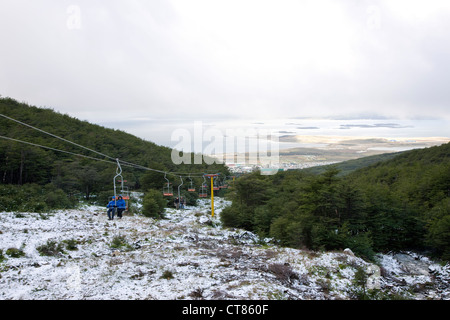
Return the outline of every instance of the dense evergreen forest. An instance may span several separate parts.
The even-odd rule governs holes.
[[[102,205],[112,193],[114,176],[116,171],[116,164],[86,158],[0,138],[0,190],[2,197],[0,204],[0,211],[29,210],[41,211],[51,208],[62,208],[74,206],[80,198],[90,199],[95,196]],[[202,173],[207,171],[227,175],[228,171],[225,166],[218,164],[207,165],[206,163],[191,165],[186,164],[174,165],[171,159],[172,149],[144,140],[122,131],[107,128],[74,118],[68,115],[58,113],[49,108],[39,108],[8,98],[0,98],[0,113],[4,115],[103,154],[149,168],[170,172]],[[77,154],[98,158],[102,156],[0,116],[0,136],[7,137]],[[123,167],[123,176],[129,189],[146,191],[152,189],[161,191],[165,182],[164,175],[159,172]],[[174,189],[181,183],[177,177],[171,176]],[[193,178],[195,185],[200,185],[202,181],[200,178]]]
[[[255,173],[241,177],[236,181],[235,188],[229,195],[234,204],[222,212],[221,218],[226,226],[243,228],[256,232],[263,237],[274,237],[281,245],[319,250],[330,250],[350,248],[359,255],[371,259],[375,252],[412,249],[417,250],[425,250],[445,260],[450,260],[450,143],[441,146],[404,152],[389,160],[378,162],[340,177],[337,167],[329,167],[327,171],[317,175],[304,171],[293,171],[281,172],[273,176],[265,176]]]

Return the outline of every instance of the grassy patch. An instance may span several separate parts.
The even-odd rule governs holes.
[[[126,239],[126,237],[122,235],[118,235],[113,238],[111,242],[110,247],[116,249],[122,249],[126,251],[130,251],[134,249],[133,248],[128,242]]]
[[[45,256],[55,256],[59,254],[64,253],[64,244],[62,243],[57,243],[56,241],[52,240],[48,240],[46,243],[36,248],[40,255]]]
[[[173,272],[168,270],[165,270],[160,278],[162,279],[166,279],[169,280],[174,278]]]
[[[25,255],[25,252],[24,254],[23,250],[15,248],[10,248],[6,250],[6,254],[9,256],[13,258],[19,258]]]

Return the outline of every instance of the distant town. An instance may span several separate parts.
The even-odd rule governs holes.
[[[269,172],[275,170],[280,171],[295,170],[308,168],[317,166],[328,165],[340,162],[341,161],[335,161],[313,160],[314,156],[311,156],[312,160],[305,162],[282,162],[275,164],[254,164],[232,163],[227,163],[225,164],[229,169],[232,173],[238,174],[249,173],[254,171]]]

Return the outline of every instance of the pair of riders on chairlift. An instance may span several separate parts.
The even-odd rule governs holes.
[[[126,209],[126,203],[122,196],[120,195],[119,195],[117,201],[115,197],[112,197],[112,200],[108,203],[107,207],[108,209],[107,213],[108,217],[108,220],[114,220],[115,208],[117,208],[117,216],[119,219],[122,218],[122,214]]]

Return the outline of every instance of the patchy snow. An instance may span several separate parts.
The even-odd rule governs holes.
[[[373,265],[359,258],[340,252],[316,252],[280,247],[260,240],[256,235],[244,230],[223,228],[219,219],[220,211],[230,203],[216,197],[214,218],[209,216],[209,201],[201,200],[198,207],[189,207],[184,210],[166,209],[166,219],[156,220],[137,215],[126,215],[121,219],[108,221],[105,208],[89,206],[76,210],[66,210],[45,214],[0,212],[0,299],[126,299],[243,299],[248,300],[271,299],[354,299],[356,291],[361,290],[355,282],[355,275],[358,269],[370,270]],[[387,296],[397,294],[413,299],[450,299],[450,267],[437,265],[427,258],[404,252],[402,257],[394,254],[379,255],[379,264],[383,270],[380,281],[381,291]],[[49,240],[64,247],[63,252],[50,256],[41,255],[37,248],[47,245]],[[420,273],[410,269],[413,261],[420,262]],[[9,248],[19,249],[24,254],[14,257]],[[121,238],[123,246],[113,248],[112,243]],[[67,241],[76,245],[76,250],[68,250]]]

